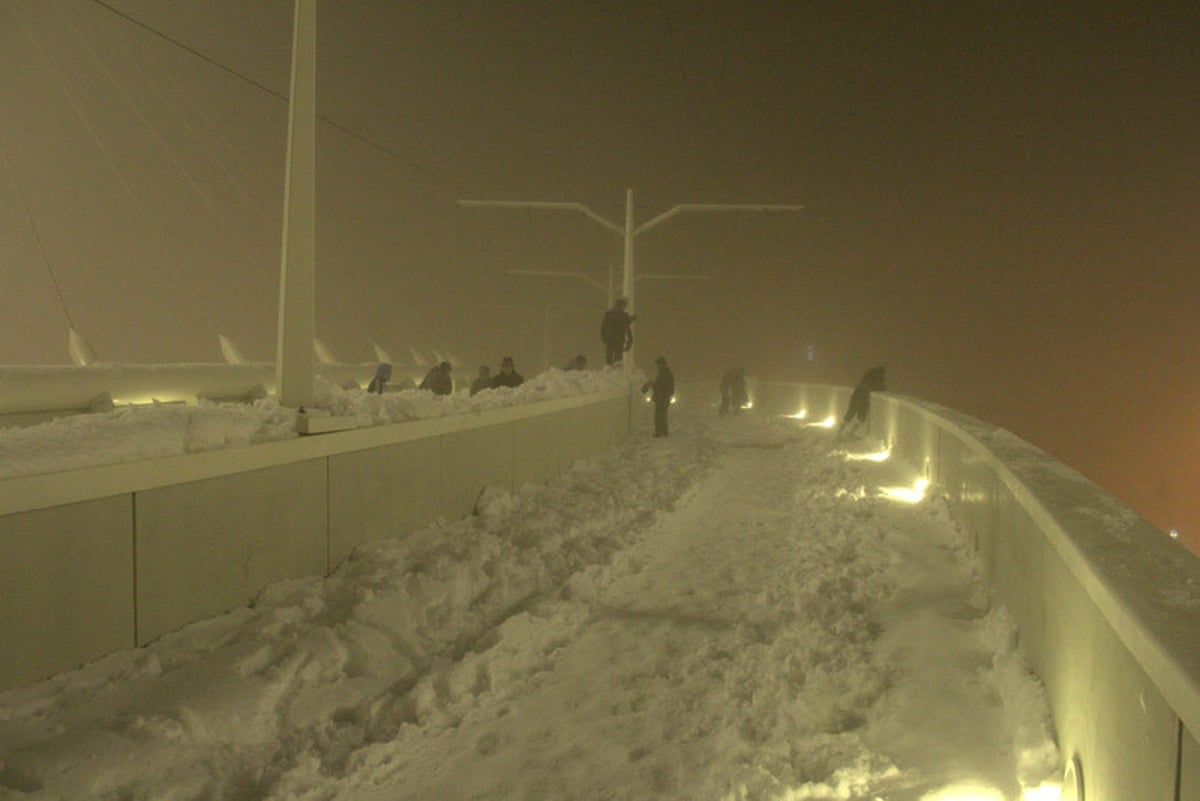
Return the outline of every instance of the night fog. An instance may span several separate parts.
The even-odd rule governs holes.
[[[318,25],[317,337],[343,362],[373,361],[375,342],[400,362],[446,354],[468,375],[511,354],[526,376],[582,353],[602,364],[599,328],[610,274],[621,285],[622,239],[581,213],[469,207],[463,198],[574,202],[621,222],[629,189],[638,223],[680,204],[801,204],[803,211],[684,213],[636,237],[635,351],[642,371],[666,354],[680,381],[712,381],[736,364],[756,378],[854,384],[868,365],[886,364],[890,390],[942,403],[1017,433],[1083,472],[1164,530],[1175,528],[1194,549],[1200,541],[1198,357],[1200,110],[1200,18],[1191,10],[895,4],[565,3],[411,3],[321,2]],[[0,363],[68,364],[67,331],[78,330],[103,362],[220,362],[219,334],[255,361],[274,359],[292,3],[5,0],[0,6],[0,236],[5,244]],[[577,273],[584,277],[516,274],[512,271]]]

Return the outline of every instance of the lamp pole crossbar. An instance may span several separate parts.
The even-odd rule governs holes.
[[[607,219],[582,203],[574,202],[463,199],[458,201],[461,206],[569,211],[581,213],[606,228],[613,231],[623,238],[624,254],[622,290],[631,314],[635,313],[634,296],[635,287],[633,242],[636,236],[681,213],[692,212],[736,211],[743,212],[789,212],[802,210],[804,206],[787,204],[683,204],[677,205],[635,227],[633,219],[633,190],[628,188],[626,198],[626,212],[623,226]],[[634,361],[632,347],[622,361],[625,372],[631,372]],[[706,276],[677,276],[655,275],[652,277],[690,278],[703,280]]]

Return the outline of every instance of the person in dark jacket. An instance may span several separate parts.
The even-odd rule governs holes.
[[[450,395],[453,390],[453,382],[451,374],[451,366],[449,362],[443,361],[428,372],[419,386],[420,389],[427,389],[438,395]]]
[[[604,314],[601,329],[601,337],[604,344],[606,353],[605,360],[606,365],[612,365],[622,361],[623,353],[632,347],[633,339],[631,326],[636,317],[626,311],[627,301],[622,297]]]
[[[669,436],[668,419],[668,412],[675,392],[675,380],[665,357],[659,356],[655,362],[658,368],[658,373],[654,379],[645,383],[642,387],[642,392],[651,391],[651,399],[655,408],[654,418],[655,430],[654,437],[665,437]]]
[[[375,374],[368,386],[367,392],[372,393],[383,394],[387,383],[390,380],[392,372],[392,365],[388,363],[380,363],[377,367]]]
[[[486,365],[481,365],[476,378],[472,382],[469,393],[472,397],[482,390],[490,388],[492,378],[490,368]]]
[[[728,413],[739,414],[747,399],[744,367],[735,367],[726,371],[722,377],[720,385],[721,395],[721,403],[719,414],[723,415]]]
[[[886,391],[886,385],[885,366],[879,365],[867,370],[853,392],[846,412],[844,416],[838,434],[840,438],[853,420],[855,429],[863,422],[868,420],[870,401],[870,396],[873,391]]]
[[[493,388],[508,387],[513,388],[520,386],[524,381],[523,377],[515,371],[514,360],[509,356],[505,356],[501,362],[500,371],[492,378],[490,386]]]

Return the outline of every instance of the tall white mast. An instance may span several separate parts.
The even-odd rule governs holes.
[[[316,0],[296,0],[295,9],[282,243],[276,373],[276,395],[281,406],[297,408],[310,406],[313,400],[315,319],[314,286],[315,239],[315,149],[316,95],[315,86]]]

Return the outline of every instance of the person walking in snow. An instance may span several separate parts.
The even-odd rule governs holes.
[[[626,312],[627,302],[624,298],[619,298],[614,304],[603,316],[601,330],[601,338],[605,346],[605,365],[612,365],[621,361],[624,353],[632,347],[633,339],[631,326],[636,317]]]
[[[744,367],[735,367],[726,371],[722,377],[720,385],[721,395],[721,402],[719,414],[723,415],[728,413],[739,414],[747,399]]]
[[[449,362],[443,361],[428,372],[419,386],[420,389],[427,389],[438,395],[450,395],[453,390],[453,382],[451,374],[451,366]]]
[[[491,388],[498,388],[505,387],[514,388],[520,386],[524,381],[523,377],[515,371],[514,361],[511,356],[504,356],[501,362],[500,371],[492,379],[490,384]]]
[[[886,391],[885,366],[879,365],[867,370],[853,392],[846,412],[843,418],[838,434],[839,439],[853,420],[855,429],[863,422],[868,420],[870,404],[870,396],[873,391]]]
[[[658,368],[658,372],[654,379],[645,383],[640,390],[644,393],[651,390],[651,400],[655,408],[654,415],[655,437],[665,437],[669,436],[668,413],[675,392],[675,380],[665,357],[659,356],[655,361]]]

